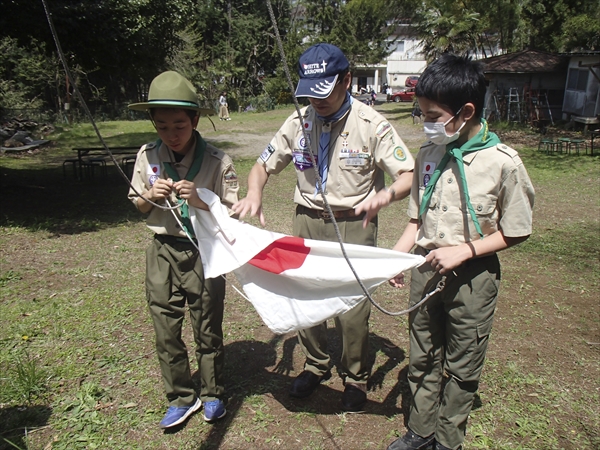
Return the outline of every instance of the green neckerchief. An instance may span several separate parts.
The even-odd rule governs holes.
[[[202,164],[204,154],[206,147],[206,143],[199,134],[197,135],[193,161],[185,177],[185,180],[192,181],[199,172]],[[180,208],[182,223],[190,236],[195,237],[195,235],[189,215],[189,210],[187,202],[183,199],[178,198],[178,204]],[[169,177],[175,181],[180,181],[181,179],[177,171],[170,162],[162,162]],[[159,139],[156,144],[159,150],[162,143],[163,142]]]
[[[420,219],[430,203],[435,186],[442,173],[451,157],[456,160],[461,180],[461,184],[466,204],[477,231],[482,239],[484,237],[478,220],[470,200],[467,183],[464,171],[464,166],[463,155],[494,146],[500,143],[500,140],[496,134],[488,131],[488,125],[485,119],[481,119],[482,128],[475,136],[460,147],[455,142],[451,143],[446,146],[446,151],[438,166],[432,175],[423,195],[419,211],[419,219]]]

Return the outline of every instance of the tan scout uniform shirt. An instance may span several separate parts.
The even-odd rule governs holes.
[[[470,199],[479,221],[484,237],[500,230],[508,237],[520,237],[530,235],[532,231],[532,209],[534,201],[534,190],[526,170],[516,151],[502,143],[492,147],[464,155],[464,168]],[[459,173],[456,162],[451,158],[437,183],[427,210],[423,214],[416,240],[417,245],[431,250],[439,247],[454,246],[480,238],[464,201]],[[408,210],[409,218],[418,219],[419,206],[427,183],[444,154],[446,146],[438,146],[430,142],[421,148],[417,156]]]
[[[237,176],[230,157],[210,144],[207,144],[200,171],[193,180],[196,187],[209,189],[219,196],[224,204],[229,207],[238,200],[238,185]],[[138,153],[133,173],[132,184],[140,194],[147,192],[152,186],[157,178],[169,179],[168,175],[162,163],[163,161],[170,162],[183,180],[192,164],[195,150],[187,153],[181,162],[176,163],[172,151],[163,143],[158,149],[155,143],[150,143],[141,147]],[[147,225],[155,234],[185,237],[185,232],[181,229],[170,211],[154,207],[150,212],[147,218]],[[137,206],[138,195],[131,188],[127,197]],[[172,206],[178,203],[174,192],[169,200]],[[201,138],[199,134],[195,133],[196,140]],[[175,211],[179,217],[179,210]]]
[[[384,170],[395,180],[400,173],[413,170],[414,159],[395,130],[383,116],[361,102],[354,101],[348,113],[331,127],[328,177],[326,185],[327,199],[333,210],[344,210],[353,208],[366,199],[373,197],[384,185]],[[316,180],[311,151],[317,156],[320,135],[324,124],[316,117],[314,109],[309,105],[302,112],[305,126],[310,136],[310,148],[306,145],[299,118],[296,114],[291,115],[281,127],[257,161],[263,164],[268,174],[278,174],[293,160],[298,180],[293,199],[296,203],[312,209],[324,209],[320,193],[315,198]]]

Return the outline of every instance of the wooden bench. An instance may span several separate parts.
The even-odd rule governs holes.
[[[73,149],[77,152],[77,158],[68,158],[63,163],[63,175],[66,176],[66,166],[71,164],[75,173],[78,173],[78,179],[83,179],[83,177],[94,178],[97,173],[103,177],[107,176],[107,163],[112,161],[109,154],[104,147],[82,147]],[[134,163],[140,146],[121,146],[117,147],[109,147],[110,152],[114,157],[121,156],[121,168],[127,174],[128,167]]]

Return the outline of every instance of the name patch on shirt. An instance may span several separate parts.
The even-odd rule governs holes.
[[[260,157],[260,159],[264,162],[266,162],[271,156],[274,152],[275,150],[274,148],[270,143],[261,154]]]

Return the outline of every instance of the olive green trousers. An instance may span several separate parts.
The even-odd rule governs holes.
[[[464,441],[467,421],[479,383],[493,321],[500,280],[500,265],[496,254],[468,261],[447,275],[445,289],[433,296],[421,307],[411,313],[409,318],[410,342],[408,380],[413,395],[408,426],[412,431],[423,437],[434,434],[437,441],[451,449],[457,449]],[[415,304],[435,288],[441,277],[428,263],[411,271],[411,305]],[[425,249],[417,248],[416,254],[426,254]]]
[[[223,368],[224,360],[222,327],[225,291],[225,280],[221,277],[210,279],[204,279],[202,263],[197,250],[191,243],[168,236],[157,235],[146,251],[146,286],[149,311],[154,324],[157,353],[167,398],[171,406],[190,406],[197,396],[192,379],[187,349],[182,337],[182,327],[187,303],[196,348],[195,352],[201,381],[200,398],[204,401],[209,401],[224,397]]]
[[[356,383],[366,383],[370,375],[368,334],[371,305],[369,301],[365,300],[347,312],[334,319],[335,326],[340,338],[341,346],[340,376],[346,381]],[[327,322],[299,331],[298,336],[299,345],[306,357],[304,369],[321,376],[331,368],[331,364],[327,343]],[[305,214],[297,213],[294,218],[293,229],[294,235],[304,238],[327,241],[338,241],[332,221],[311,217]],[[366,229],[362,227],[362,217],[337,221],[341,236],[344,243],[376,246],[377,232],[377,218],[371,221]],[[339,264],[347,264],[344,260]]]

